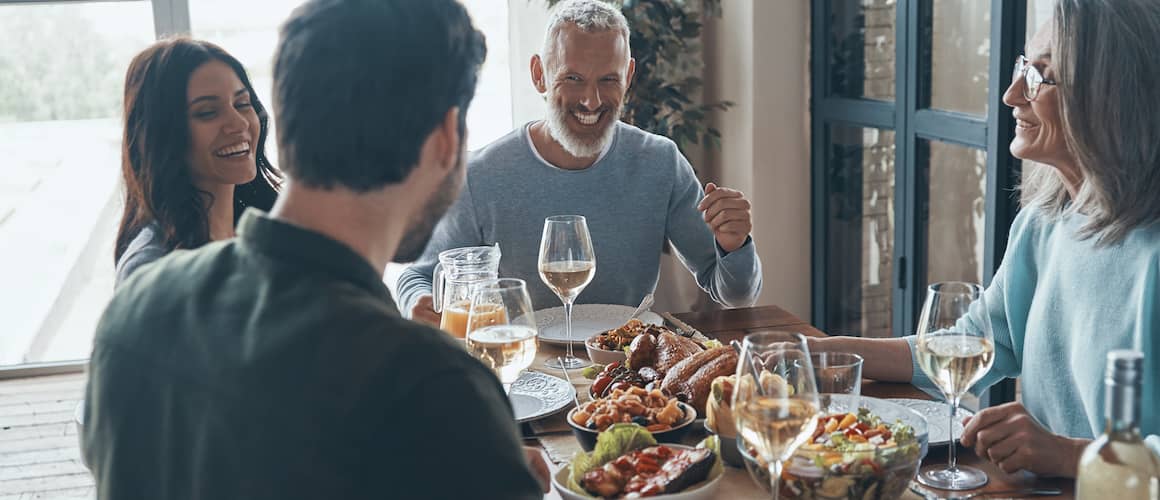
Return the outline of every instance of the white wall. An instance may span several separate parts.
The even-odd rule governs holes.
[[[706,33],[706,100],[732,100],[736,106],[725,112],[715,114],[714,120],[723,137],[721,151],[710,151],[706,178],[718,180],[724,185],[745,191],[753,203],[754,219],[753,236],[764,265],[764,288],[758,304],[776,304],[808,321],[810,310],[810,204],[808,86],[809,3],[795,1],[731,0],[723,3],[723,18],[708,22]]]
[[[532,85],[530,73],[530,59],[541,47],[548,18],[546,3],[541,0],[509,0],[509,49],[512,95],[512,113],[515,126],[519,126],[529,121],[542,118],[545,114],[545,104],[543,99]]]

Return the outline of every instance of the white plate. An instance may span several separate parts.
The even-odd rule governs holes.
[[[949,443],[951,434],[948,428],[948,418],[949,405],[943,401],[924,400],[901,398],[886,399],[886,400],[914,410],[920,414],[927,420],[928,430],[928,446],[945,445]],[[953,437],[956,441],[961,437],[964,427],[961,421],[966,417],[975,415],[973,411],[963,408],[959,408],[956,413],[953,429]]]
[[[709,476],[706,480],[695,484],[678,493],[659,495],[650,498],[666,500],[709,500],[713,498],[721,478],[724,474],[722,469],[715,474],[711,471]],[[552,482],[556,490],[564,500],[589,500],[591,496],[580,494],[569,489],[565,486],[568,476],[571,472],[570,465],[566,464],[553,475]],[[664,445],[675,449],[690,449],[694,447],[688,446],[664,443]]]
[[[581,346],[587,338],[597,333],[617,328],[623,325],[636,308],[627,306],[604,304],[578,304],[573,307],[572,316],[572,344]],[[567,344],[564,308],[561,306],[535,311],[540,340],[552,344]],[[637,318],[648,324],[663,325],[663,319],[654,312],[646,311]]]
[[[571,406],[575,393],[574,387],[563,379],[539,372],[525,371],[520,376],[512,385],[508,395],[517,422],[521,423],[539,419],[555,414]]]

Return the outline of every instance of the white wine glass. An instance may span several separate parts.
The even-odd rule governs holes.
[[[546,367],[564,370],[586,367],[590,362],[574,356],[572,341],[572,306],[577,297],[594,277],[596,266],[596,259],[585,217],[577,215],[560,215],[546,218],[544,226],[538,260],[538,267],[541,280],[563,301],[567,344],[567,353],[561,360],[551,359],[546,362]]]
[[[474,286],[467,322],[466,346],[468,351],[496,374],[507,392],[522,372],[532,364],[537,350],[537,327],[525,281],[520,279],[505,279],[487,280]]]
[[[757,452],[757,458],[767,466],[774,500],[779,498],[779,482],[784,464],[812,435],[816,427],[820,408],[813,367],[805,337],[799,334],[784,332],[763,332],[747,335],[743,340],[737,371],[738,382],[734,391],[733,408],[740,445]]]
[[[919,318],[915,354],[918,365],[943,393],[948,403],[950,441],[948,467],[932,466],[921,471],[917,479],[924,485],[947,490],[963,490],[981,487],[989,481],[986,473],[980,469],[958,465],[956,461],[956,446],[953,431],[956,411],[963,395],[990,370],[994,359],[993,335],[986,306],[983,288],[979,284],[963,282],[942,282],[929,285],[924,305]]]

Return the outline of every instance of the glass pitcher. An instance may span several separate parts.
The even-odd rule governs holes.
[[[442,251],[439,255],[439,261],[433,270],[433,306],[436,312],[442,313],[440,328],[458,338],[465,338],[472,288],[476,284],[484,281],[497,279],[501,254],[498,244],[491,246],[465,247]]]

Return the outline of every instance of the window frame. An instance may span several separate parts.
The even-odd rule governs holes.
[[[811,261],[812,302],[811,318],[814,325],[826,332],[828,308],[838,304],[826,304],[829,254],[827,235],[828,179],[826,173],[831,126],[854,126],[895,131],[894,251],[892,298],[892,333],[896,338],[914,331],[925,294],[927,270],[925,210],[928,206],[928,142],[933,140],[987,151],[985,205],[984,284],[990,283],[1004,255],[1009,228],[1018,209],[1015,188],[1021,164],[1006,151],[1014,135],[1014,120],[1001,99],[1013,76],[1008,68],[1010,58],[1018,54],[1025,39],[1027,0],[990,0],[990,54],[988,62],[987,116],[981,116],[930,108],[931,87],[930,62],[933,0],[898,0],[895,4],[895,101],[886,101],[847,97],[833,94],[830,64],[833,2],[842,0],[811,0],[810,70],[811,154],[811,243],[815,256]],[[1014,400],[1014,384],[1010,381],[992,387],[989,402],[994,403]]]
[[[110,3],[128,2],[150,3],[153,11],[155,39],[173,34],[188,34],[190,30],[190,21],[188,0],[0,0],[0,6],[13,5]],[[89,359],[74,360],[20,364],[0,367],[0,380],[84,372]]]

